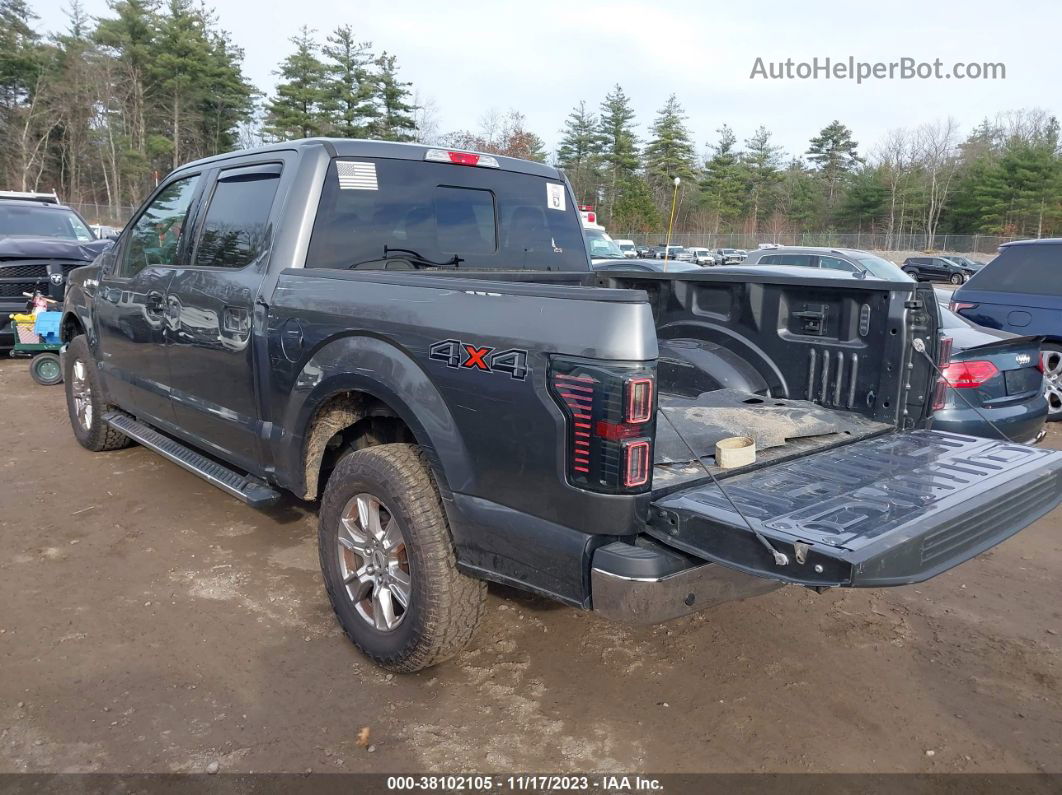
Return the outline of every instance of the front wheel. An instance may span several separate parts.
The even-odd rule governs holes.
[[[1041,352],[1045,382],[1045,394],[1048,404],[1048,421],[1062,421],[1062,345],[1045,343]]]
[[[84,447],[94,452],[119,449],[129,445],[132,441],[103,421],[103,414],[111,407],[103,402],[99,375],[85,336],[79,335],[73,339],[67,347],[64,376],[69,417],[75,438]]]
[[[386,444],[348,453],[338,462],[326,485],[319,520],[319,555],[327,593],[340,624],[353,643],[376,664],[396,672],[415,672],[449,659],[467,645],[481,619],[485,602],[485,583],[459,573],[444,509],[421,450],[412,444]]]
[[[963,283],[964,279],[962,274],[955,273],[951,275],[949,280],[951,284],[955,285],[959,285]]]

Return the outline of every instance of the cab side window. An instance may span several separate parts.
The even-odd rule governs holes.
[[[267,250],[271,233],[269,217],[280,180],[280,167],[267,167],[261,170],[233,169],[230,173],[222,172],[218,179],[206,213],[205,220],[193,260],[194,266],[209,267],[242,268],[256,260]]]
[[[134,224],[129,233],[129,238],[117,267],[116,275],[125,278],[133,277],[145,267],[159,265],[175,265],[180,243],[185,230],[188,212],[199,179],[196,175],[177,180],[166,186],[151,202]]]

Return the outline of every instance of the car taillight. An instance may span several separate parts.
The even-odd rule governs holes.
[[[998,368],[990,361],[960,361],[949,364],[943,371],[948,386],[958,389],[973,388],[979,387],[999,373]]]
[[[939,343],[937,361],[937,368],[943,372],[945,371],[949,363],[951,354],[953,347],[953,340],[949,337],[941,337]],[[932,407],[934,411],[943,409],[946,403],[947,383],[943,377],[938,377],[935,389],[933,403]]]
[[[963,310],[975,308],[978,304],[958,301],[950,301],[949,308],[953,313],[958,313]]]
[[[550,392],[565,412],[566,420],[565,438],[567,476],[571,485],[606,493],[626,493],[643,491],[649,487],[652,471],[652,448],[655,431],[655,371],[652,365],[609,363],[554,357],[551,361],[549,379]]]
[[[476,153],[452,150],[430,149],[425,153],[424,159],[428,161],[456,164],[460,165],[499,168],[499,162],[493,156]]]

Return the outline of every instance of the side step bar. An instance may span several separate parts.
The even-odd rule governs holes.
[[[102,419],[113,428],[189,471],[198,475],[215,486],[255,508],[263,508],[275,504],[280,498],[280,493],[255,478],[235,472],[123,413],[111,411],[105,414]]]

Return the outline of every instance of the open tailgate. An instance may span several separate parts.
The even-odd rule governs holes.
[[[1062,503],[1062,452],[934,431],[913,431],[877,437],[723,480],[723,487],[754,527],[790,560],[780,567],[714,484],[696,486],[655,500],[649,532],[659,540],[682,551],[752,574],[809,586],[878,587],[920,582],[944,572],[1003,541]]]

